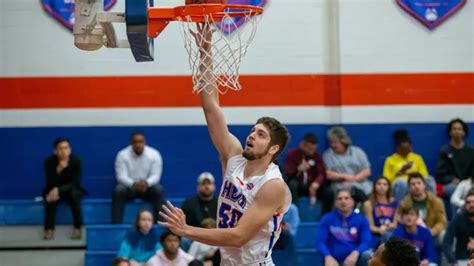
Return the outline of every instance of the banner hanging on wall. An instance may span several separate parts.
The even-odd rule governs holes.
[[[396,0],[400,7],[406,11],[406,12],[414,17],[428,28],[432,30],[454,14],[468,1],[466,0]]]
[[[46,12],[51,16],[57,20],[71,31],[73,30],[74,22],[74,0],[41,0],[41,3]],[[112,8],[118,0],[104,0],[104,10],[106,11]]]
[[[227,34],[231,34],[232,33],[237,29],[245,24],[245,18],[243,17],[236,17],[234,18],[229,18],[233,20],[231,21],[225,21],[217,23],[216,23],[219,29],[223,32]],[[226,3],[228,4],[249,5],[250,5],[262,7],[266,6],[267,0],[227,0]]]

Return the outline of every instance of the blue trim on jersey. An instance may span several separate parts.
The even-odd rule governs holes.
[[[274,236],[275,238],[275,233],[278,228],[278,220],[277,215],[273,215],[273,221],[274,229],[273,229],[269,244],[269,247],[267,253],[266,252],[265,257],[267,257],[269,253],[273,246]]]

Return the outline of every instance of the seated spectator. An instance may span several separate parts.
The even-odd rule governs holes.
[[[201,227],[201,226],[205,218],[216,218],[218,200],[214,194],[216,189],[214,176],[209,172],[204,172],[199,175],[197,182],[197,194],[185,200],[181,208],[186,216],[186,223],[191,226],[197,227]]]
[[[449,224],[443,243],[443,250],[450,264],[462,266],[467,265],[471,253],[474,252],[474,191],[465,196],[464,212],[457,215],[454,218]],[[455,252],[453,250],[454,239],[456,239]]]
[[[140,210],[134,223],[134,228],[129,231],[122,242],[117,256],[116,263],[117,266],[143,266],[151,257],[155,255],[157,251],[161,249],[160,238],[157,230],[153,226],[153,214],[147,210]]]
[[[363,208],[365,216],[368,218],[372,235],[371,248],[375,250],[382,243],[386,242],[391,235],[393,231],[397,226],[398,219],[396,216],[396,212],[398,204],[398,201],[394,199],[391,193],[391,188],[389,180],[385,177],[381,176],[374,183],[372,192],[368,199],[364,204]]]
[[[195,241],[193,241],[189,249],[188,254],[200,261],[213,261],[214,256],[216,255],[216,251],[218,250],[218,247],[212,246],[202,243]],[[207,218],[202,221],[201,227],[205,228],[212,229],[217,227],[216,220],[212,218]]]
[[[288,184],[291,191],[293,203],[297,205],[299,196],[309,196],[312,204],[316,203],[317,190],[322,187],[325,177],[325,172],[321,155],[317,151],[317,137],[312,133],[307,133],[300,142],[299,147],[290,149],[287,154],[285,160],[285,173],[288,180]]]
[[[464,199],[467,194],[471,191],[474,191],[474,172],[471,177],[471,178],[463,180],[457,186],[453,194],[452,194],[450,202],[456,208],[461,208],[463,207],[465,203]]]
[[[409,243],[405,239],[398,237],[391,237],[387,242],[379,246],[375,253],[371,257],[369,261],[368,266],[401,266],[399,265],[408,266],[419,266],[420,264],[419,255],[414,246]]]
[[[419,212],[418,216],[422,219],[421,220],[431,232],[432,235],[436,240],[438,244],[442,243],[443,235],[447,225],[447,219],[443,202],[442,200],[432,193],[426,191],[425,179],[420,173],[413,173],[409,175],[408,181],[410,192],[410,194],[405,197],[398,207],[397,212],[400,217],[403,209],[410,207],[415,207]]]
[[[284,253],[285,262],[280,262],[280,264],[285,265],[293,265],[297,264],[297,258],[296,249],[294,243],[294,239],[296,236],[297,232],[300,222],[299,212],[297,207],[295,204],[291,204],[287,212],[284,216],[282,220],[282,230],[279,238],[275,244],[272,250],[282,250]]]
[[[146,266],[186,266],[192,263],[195,259],[180,248],[180,237],[176,235],[170,231],[166,231],[161,235],[160,240],[162,246],[162,250],[158,251],[152,258],[150,258],[146,264]]]
[[[427,229],[417,224],[417,221],[419,217],[419,211],[414,207],[405,207],[401,209],[401,223],[395,230],[392,236],[397,236],[405,239],[414,246],[415,246],[419,254],[421,262],[420,264],[421,266],[436,265],[435,260],[435,255],[434,240],[430,231]]]
[[[429,191],[434,193],[436,188],[435,180],[429,176],[428,171],[422,157],[412,151],[412,143],[410,138],[406,129],[399,129],[394,132],[394,137],[396,145],[396,153],[386,158],[383,170],[383,175],[388,178],[392,185],[395,199],[400,201],[407,195],[408,191],[407,181],[409,173],[419,173],[427,179],[427,186]]]
[[[145,141],[145,137],[143,133],[136,132],[131,135],[131,145],[121,150],[116,157],[115,166],[116,177],[118,183],[113,192],[112,199],[112,223],[117,224],[122,223],[124,206],[128,200],[136,198],[141,198],[151,203],[153,207],[153,212],[155,217],[154,221],[157,220],[158,212],[160,211],[164,196],[164,192],[163,188],[159,183],[162,171],[162,159],[160,153],[155,149],[146,145]]]
[[[449,144],[442,147],[438,157],[438,160],[436,168],[436,174],[437,182],[443,185],[444,191],[444,196],[448,199],[453,193],[458,183],[469,178],[474,171],[474,149],[463,141],[468,135],[468,127],[464,121],[458,118],[450,121],[447,127],[447,132],[451,139]]]
[[[71,235],[71,239],[82,239],[81,227],[83,223],[82,218],[81,200],[84,191],[81,187],[81,161],[79,157],[71,153],[71,149],[69,140],[61,138],[54,141],[54,154],[49,157],[45,160],[44,166],[46,178],[46,186],[43,193],[45,208],[44,240],[51,240],[54,236],[56,210],[58,201],[62,201],[67,202],[70,207],[72,212],[74,228]]]
[[[354,203],[351,193],[349,189],[342,188],[336,192],[335,206],[335,210],[323,216],[320,223],[317,239],[317,247],[324,259],[324,265],[328,266],[347,265],[367,265],[367,261],[370,253],[369,248],[371,239],[369,223],[366,217],[353,211]]]
[[[328,132],[328,136],[330,143],[330,148],[323,153],[323,160],[326,167],[326,175],[328,180],[330,180],[334,191],[335,191],[343,187],[355,187],[360,190],[366,195],[370,194],[372,187],[372,183],[368,178],[371,174],[370,165],[368,158],[364,151],[360,148],[352,145],[352,141],[343,127],[333,127]]]

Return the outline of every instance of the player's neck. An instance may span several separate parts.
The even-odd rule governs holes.
[[[244,178],[247,178],[255,176],[259,176],[264,175],[268,167],[269,163],[263,158],[259,159],[253,160],[247,160],[247,163],[244,170]]]

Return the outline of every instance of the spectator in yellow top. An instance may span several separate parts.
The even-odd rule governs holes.
[[[399,202],[407,195],[408,189],[407,181],[409,173],[420,173],[424,178],[425,176],[428,191],[435,192],[435,180],[429,176],[427,168],[421,155],[417,154],[412,151],[412,143],[410,138],[406,129],[399,129],[394,132],[394,136],[396,147],[396,152],[390,156],[386,158],[383,171],[383,176],[387,177],[392,184],[394,196]]]

